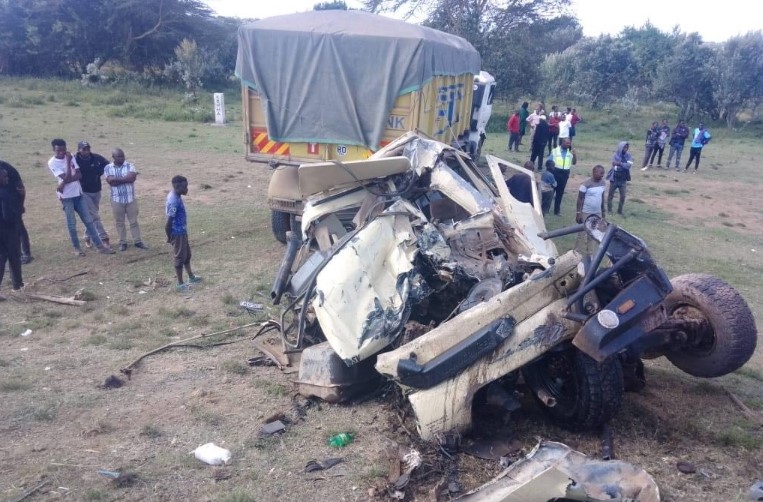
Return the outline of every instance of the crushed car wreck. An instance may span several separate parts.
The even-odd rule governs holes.
[[[521,375],[549,416],[564,428],[589,429],[603,425],[618,411],[624,389],[643,373],[641,359],[665,356],[679,368],[695,376],[716,377],[740,368],[754,353],[757,335],[754,318],[743,298],[730,286],[716,277],[692,274],[670,280],[652,258],[644,241],[594,215],[583,223],[547,233],[536,187],[532,182],[534,206],[514,200],[503,181],[502,168],[533,176],[532,172],[488,155],[489,172],[480,168],[465,153],[442,143],[408,132],[364,161],[305,165],[299,168],[299,189],[307,199],[300,236],[292,232],[271,296],[275,305],[287,299],[279,324],[285,348],[292,350],[327,341],[331,350],[320,349],[325,358],[338,357],[348,369],[366,361],[367,371],[347,372],[327,359],[325,367],[336,368],[341,386],[351,386],[353,377],[367,383],[374,359],[376,372],[400,384],[414,409],[421,437],[432,440],[470,428],[472,401],[478,390],[489,385],[510,385]],[[593,257],[584,257],[573,250],[560,255],[551,238],[584,230],[601,244]],[[301,370],[299,380],[312,389],[310,369]],[[338,391],[324,394],[334,396],[352,394]],[[333,380],[323,372],[321,382]]]

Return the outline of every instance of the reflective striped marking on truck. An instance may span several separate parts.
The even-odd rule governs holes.
[[[255,153],[264,153],[278,155],[290,155],[290,147],[289,143],[278,142],[270,140],[266,130],[262,129],[256,129],[252,128],[252,148]]]

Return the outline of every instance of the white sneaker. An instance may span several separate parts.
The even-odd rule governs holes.
[[[649,166],[645,166],[641,168],[641,171],[645,171],[649,169]]]

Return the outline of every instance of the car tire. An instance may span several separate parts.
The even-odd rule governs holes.
[[[286,243],[286,232],[291,230],[291,215],[292,214],[280,211],[271,211],[271,225],[272,231],[276,240],[282,243]]]
[[[673,291],[663,300],[668,316],[675,318],[679,317],[698,318],[706,320],[709,327],[700,339],[692,341],[667,353],[666,357],[677,367],[683,371],[694,376],[708,378],[719,377],[737,370],[747,362],[754,352],[757,340],[757,330],[754,317],[748,305],[739,293],[731,286],[720,278],[703,274],[687,274],[672,279]]]
[[[576,431],[596,430],[607,423],[620,409],[624,390],[622,363],[618,357],[612,357],[600,363],[576,348],[568,348],[563,350],[549,352],[523,369],[522,374],[527,385],[531,388],[538,403],[556,424],[565,429]],[[555,403],[551,406],[538,397],[539,391],[554,398]]]

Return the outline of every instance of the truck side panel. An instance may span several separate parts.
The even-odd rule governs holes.
[[[454,139],[468,132],[473,88],[473,75],[466,74],[458,76],[438,76],[425,85],[421,90],[399,96],[388,118],[381,145],[384,146],[406,132],[416,130],[443,142],[449,143]],[[271,140],[267,133],[267,126],[257,90],[242,86],[242,93],[247,140],[247,160],[267,163],[272,162],[289,165],[332,160],[348,161],[367,159],[374,152],[362,146],[321,143],[279,142]]]

